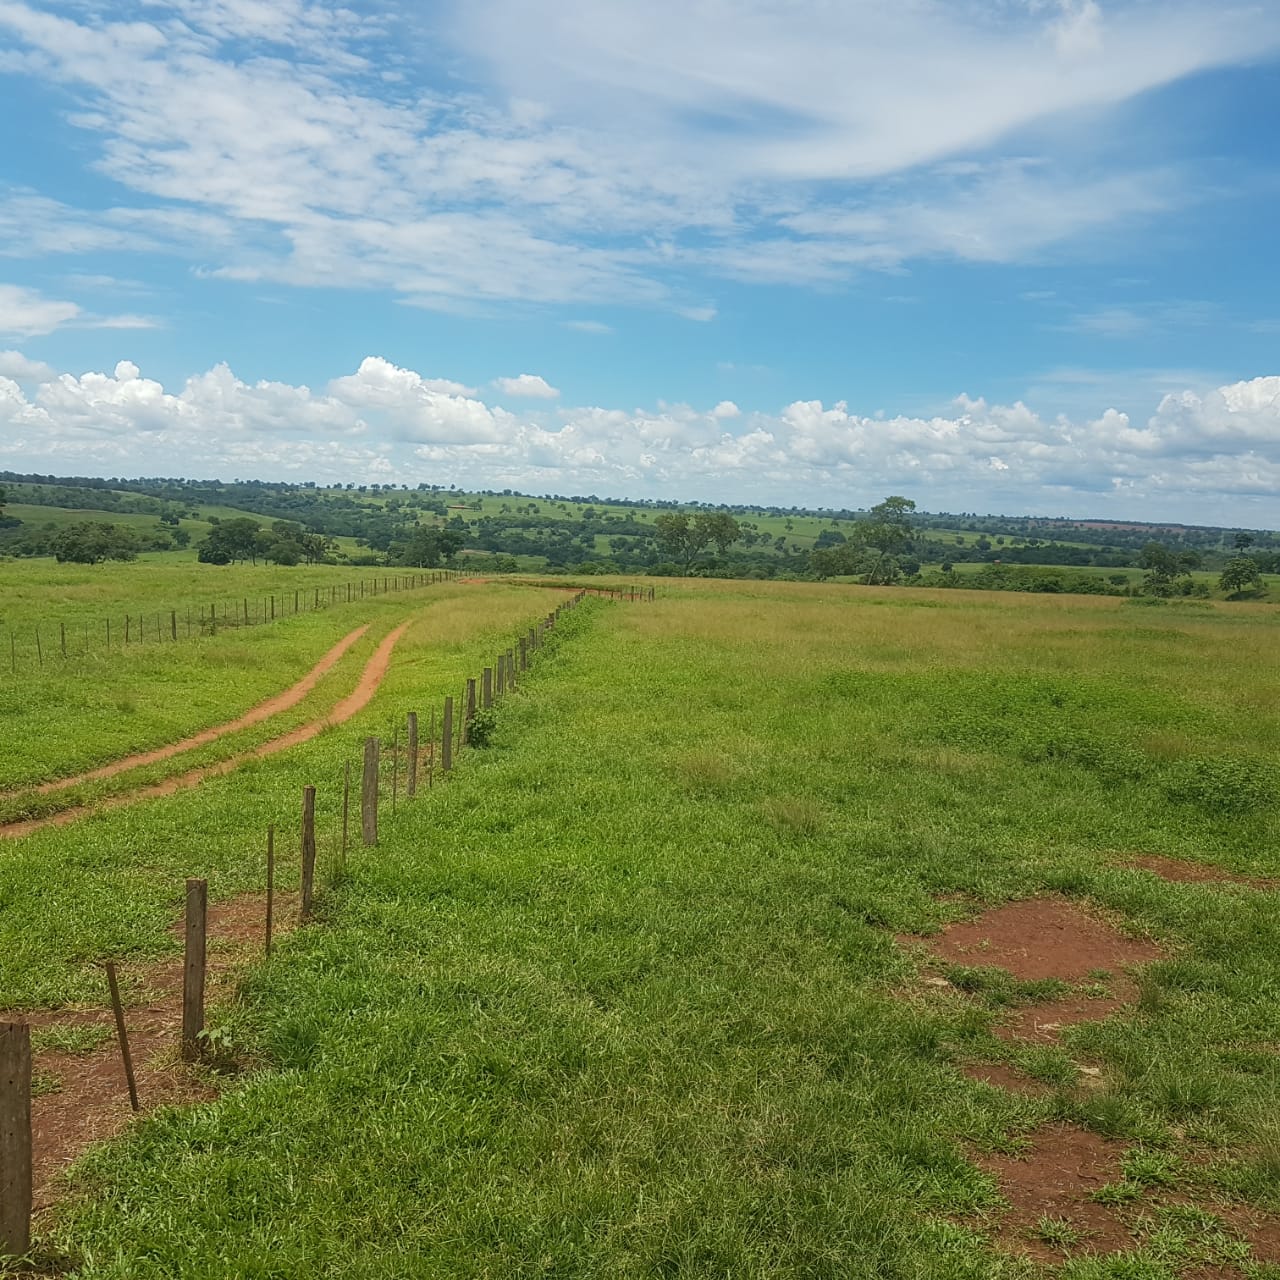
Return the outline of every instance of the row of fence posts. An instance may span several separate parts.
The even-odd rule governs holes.
[[[426,573],[399,575],[315,587],[261,597],[243,597],[233,604],[227,601],[190,605],[180,614],[177,609],[135,615],[125,614],[122,619],[106,618],[96,625],[86,621],[79,626],[58,622],[56,640],[37,623],[33,625],[34,653],[38,666],[43,668],[46,658],[82,657],[94,650],[93,635],[101,637],[105,649],[176,641],[198,634],[216,634],[219,628],[259,625],[305,612],[458,579],[462,575],[456,570],[437,570]],[[17,632],[10,630],[11,672],[18,671],[19,651]]]
[[[29,1252],[33,1188],[33,1152],[31,1116],[32,1058],[29,1024],[22,1022],[0,1022],[0,1257],[21,1257]],[[577,606],[587,593],[580,590],[522,635],[476,678],[467,679],[458,716],[453,695],[444,697],[440,728],[440,772],[451,772],[477,713],[516,688],[520,677],[565,612]],[[203,1057],[207,944],[208,892],[206,879],[190,878],[185,887],[181,1057],[194,1063]],[[316,856],[316,787],[303,787],[300,830],[300,922],[307,923],[314,915]],[[382,754],[380,740],[372,735],[365,740],[360,791],[361,839],[368,848],[377,845]],[[141,1110],[115,963],[106,962],[105,970],[120,1052],[132,1110]],[[275,824],[267,830],[264,954],[271,955],[275,914]],[[421,759],[418,712],[407,715],[405,793],[411,800],[418,792]],[[350,835],[352,770],[348,761],[343,772],[339,869],[345,869]],[[433,788],[436,762],[436,715],[431,711],[426,772],[428,789]],[[393,736],[391,803],[394,814],[399,792],[399,727]]]

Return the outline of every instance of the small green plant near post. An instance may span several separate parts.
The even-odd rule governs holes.
[[[185,941],[183,993],[182,1058],[190,1063],[200,1058],[200,1035],[204,1025],[204,1003],[206,958],[207,884],[206,880],[193,878],[186,881]]]
[[[492,708],[481,708],[467,726],[467,744],[472,747],[483,748],[490,745],[497,726],[497,718],[496,711]]]
[[[376,845],[378,837],[378,806],[380,743],[376,737],[367,737],[365,744],[361,804],[362,830],[363,844],[368,847]]]
[[[32,1064],[30,1029],[26,1023],[0,1022],[0,1256],[21,1257],[29,1252],[33,1186],[32,1171],[32,1133],[31,1120]]]

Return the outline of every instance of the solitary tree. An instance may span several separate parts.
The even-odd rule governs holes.
[[[1240,555],[1227,562],[1219,579],[1219,588],[1229,596],[1240,597],[1246,595],[1262,595],[1266,589],[1257,562],[1249,556]]]
[[[714,543],[721,555],[725,554],[729,546],[741,536],[741,530],[737,521],[725,513],[700,512],[692,516],[677,512],[665,512],[654,519],[654,530],[660,550],[680,563],[687,575],[696,558]]]
[[[859,541],[877,554],[867,573],[866,580],[868,584],[892,581],[897,567],[892,557],[911,548],[913,537],[909,516],[916,508],[915,501],[899,496],[890,496],[870,509],[870,520],[859,522],[856,531]]]

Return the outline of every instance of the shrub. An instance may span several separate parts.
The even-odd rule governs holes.
[[[497,727],[497,721],[496,712],[491,708],[479,708],[467,726],[466,742],[469,746],[482,748],[490,745]]]

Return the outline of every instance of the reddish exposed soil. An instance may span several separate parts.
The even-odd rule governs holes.
[[[1060,1260],[1063,1250],[1038,1238],[1035,1232],[1042,1217],[1069,1224],[1081,1237],[1073,1250],[1103,1253],[1121,1251],[1134,1245],[1129,1229],[1114,1211],[1089,1199],[1101,1186],[1121,1180],[1120,1163],[1123,1147],[1090,1132],[1054,1122],[1032,1133],[1030,1150],[1018,1156],[984,1154],[975,1159],[978,1166],[996,1178],[1010,1207],[997,1229],[996,1238],[1001,1244],[1045,1261]]]
[[[1168,881],[1180,883],[1230,883],[1262,889],[1276,888],[1276,883],[1272,881],[1241,876],[1225,870],[1205,864],[1151,854],[1135,856],[1127,859],[1124,865],[1146,870]]]
[[[1028,1076],[1013,1067],[1003,1063],[968,1063],[961,1068],[963,1074],[970,1079],[1014,1093],[1041,1095],[1052,1091],[1052,1086]]]
[[[126,757],[81,774],[44,783],[33,789],[39,794],[48,794],[83,783],[111,777],[123,772],[168,759],[264,721],[297,705],[368,630],[367,624],[352,631],[336,645],[300,680],[288,689],[254,707],[235,720],[210,728],[177,742],[149,751]]]
[[[951,963],[969,966],[997,966],[1023,981],[1054,978],[1077,983],[1096,970],[1112,971],[1160,958],[1160,949],[1150,943],[1125,937],[1111,926],[1064,899],[1041,898],[1009,903],[988,911],[973,920],[950,925],[940,935],[925,940],[933,952]]]
[[[950,925],[939,935],[926,939],[898,939],[902,941],[924,941],[940,959],[970,967],[1000,967],[1023,981],[1057,979],[1078,985],[1095,973],[1106,972],[1105,994],[1077,990],[1063,996],[1012,1009],[995,1033],[1003,1038],[1055,1043],[1063,1027],[1102,1019],[1137,999],[1137,984],[1123,970],[1160,958],[1161,950],[1152,943],[1125,937],[1107,923],[1066,900],[1045,898],[1009,903],[985,912],[974,920]]]
[[[394,647],[410,624],[407,620],[386,636],[366,665],[354,690],[337,703],[328,714],[254,748],[211,765],[197,768],[89,805],[75,806],[45,817],[0,825],[0,837],[19,838],[48,826],[64,825],[90,814],[132,803],[138,800],[166,796],[197,785],[207,779],[228,774],[248,759],[267,757],[308,741],[329,726],[343,723],[364,708],[373,697],[386,675]]]
[[[110,1028],[112,1035],[87,1055],[48,1050],[36,1052],[34,1065],[38,1075],[56,1075],[59,1087],[32,1099],[35,1206],[43,1209],[56,1199],[59,1174],[89,1146],[122,1131],[132,1115],[122,1062],[104,982],[102,1007],[36,1012],[24,1016],[33,1028],[94,1025]],[[182,1012],[182,961],[177,958],[137,968],[121,967],[121,983],[143,991],[145,1003],[126,1009],[126,1022],[141,1108],[146,1112],[161,1105],[199,1101],[217,1096],[209,1075],[183,1065],[179,1058]],[[260,952],[264,944],[265,897],[250,894],[209,907],[206,1000],[210,1005],[230,993],[236,967]],[[292,928],[296,918],[297,894],[276,894],[275,936]],[[23,1016],[3,1012],[0,1021]]]

